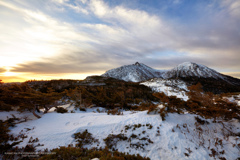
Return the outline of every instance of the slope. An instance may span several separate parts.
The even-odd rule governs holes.
[[[161,77],[163,71],[154,69],[142,63],[135,62],[137,63],[134,64],[121,66],[121,67],[109,70],[105,72],[102,76],[105,77],[110,77],[126,81],[130,81],[135,82],[145,81],[149,79],[157,77]]]
[[[180,98],[186,101],[188,100],[188,96],[186,94],[187,90],[188,92],[187,85],[184,81],[183,81],[179,79],[169,79],[155,78],[153,79],[152,79],[142,83],[141,84],[145,85],[151,88],[153,91],[158,92],[162,92],[166,94],[168,96],[177,96],[175,97]]]
[[[190,159],[195,160],[202,159],[204,160],[215,159],[211,154],[211,150],[223,151],[225,152],[217,157],[225,157],[228,159],[237,159],[239,151],[233,144],[239,143],[239,139],[237,142],[233,136],[225,140],[221,132],[221,124],[213,123],[207,125],[197,126],[196,125],[195,115],[187,113],[180,115],[175,113],[171,113],[166,117],[166,121],[163,121],[159,115],[148,115],[146,111],[132,112],[128,111],[124,111],[122,116],[112,115],[108,115],[105,113],[94,113],[95,109],[88,109],[88,112],[65,113],[67,114],[50,113],[46,114],[40,119],[34,120],[19,124],[15,128],[11,128],[11,132],[17,135],[20,133],[26,134],[28,137],[18,146],[24,146],[27,144],[30,137],[37,138],[40,140],[36,143],[45,144],[37,148],[38,150],[46,148],[50,149],[76,143],[72,135],[78,132],[82,132],[87,129],[91,134],[92,132],[94,138],[99,139],[99,144],[93,143],[90,145],[86,145],[87,148],[98,147],[105,147],[104,139],[111,134],[117,135],[119,134],[123,134],[130,140],[122,140],[114,142],[115,149],[121,152],[132,154],[138,154],[149,157],[154,160],[157,159]],[[231,126],[234,131],[239,132],[239,122],[230,122],[224,124],[227,126]],[[222,145],[214,143],[218,137],[218,139],[223,139]],[[195,127],[200,127],[204,131],[200,133]],[[207,142],[202,145],[202,141]],[[200,139],[197,135],[201,135]]]

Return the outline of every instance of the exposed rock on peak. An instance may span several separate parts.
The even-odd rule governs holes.
[[[136,62],[135,65],[139,66],[141,64],[138,62]]]

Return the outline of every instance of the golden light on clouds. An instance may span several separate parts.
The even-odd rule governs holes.
[[[138,61],[148,65],[153,68],[164,69],[169,69],[174,66],[183,62],[189,61],[205,65],[220,72],[225,72],[234,77],[240,77],[240,73],[239,52],[240,48],[239,41],[240,16],[239,7],[240,3],[236,0],[226,1],[220,0],[213,4],[201,3],[197,1],[193,3],[182,2],[177,5],[188,6],[188,11],[183,10],[174,3],[166,5],[163,0],[156,2],[156,6],[151,6],[148,0],[143,2],[144,8],[138,3],[134,8],[134,3],[129,6],[127,1],[120,1],[114,4],[110,1],[100,0],[65,0],[38,1],[22,0],[0,1],[0,78],[5,82],[13,82],[34,79],[40,80],[45,79],[83,79],[87,76],[97,74],[102,74],[107,70]],[[201,12],[196,12],[196,6]],[[157,10],[152,12],[153,7]],[[173,7],[176,14],[173,13]]]

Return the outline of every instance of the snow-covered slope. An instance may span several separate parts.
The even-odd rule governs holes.
[[[171,96],[175,96],[182,99],[186,101],[188,100],[188,96],[186,94],[187,90],[188,91],[186,83],[184,81],[177,79],[169,79],[155,78],[148,81],[141,83],[142,84],[147,86],[151,88],[153,91],[158,92],[164,92],[166,95]]]
[[[106,77],[110,77],[126,81],[130,81],[135,82],[145,81],[153,78],[160,77],[162,76],[163,71],[154,69],[142,63],[135,62],[137,63],[134,64],[121,66],[121,67],[109,70],[105,72],[102,76]]]
[[[46,113],[42,118],[21,123],[11,129],[11,133],[17,136],[19,133],[26,134],[28,137],[18,146],[26,146],[30,138],[31,137],[40,139],[37,143],[44,144],[44,146],[37,147],[37,150],[42,150],[46,148],[50,149],[77,143],[73,139],[73,133],[82,132],[87,129],[93,136],[95,138],[99,140],[99,146],[95,142],[94,144],[83,146],[88,148],[97,147],[105,147],[104,139],[110,134],[123,134],[130,140],[115,142],[116,148],[119,152],[123,152],[131,154],[138,154],[149,157],[152,160],[159,160],[174,159],[183,160],[187,159],[196,160],[213,160],[219,157],[224,157],[228,159],[237,159],[239,156],[239,151],[237,145],[240,141],[233,136],[225,137],[228,133],[227,130],[222,131],[223,128],[221,123],[211,123],[211,120],[207,120],[211,124],[200,125],[196,123],[195,116],[197,115],[187,113],[185,114],[169,113],[164,122],[158,114],[154,115],[148,115],[146,111],[133,112],[124,110],[123,115],[107,115],[107,113],[94,113],[92,109],[88,109],[87,112],[81,112],[61,114],[57,113]],[[238,134],[240,126],[239,122],[232,121],[230,122],[223,122],[225,126],[229,127]],[[211,156],[212,150],[224,153],[215,157]],[[7,114],[10,118],[11,111]]]
[[[185,62],[181,64],[180,64],[172,69],[168,71],[166,71],[163,75],[164,78],[169,78],[186,77],[192,77],[207,78],[224,79],[224,76],[221,74],[212,69],[209,68],[203,65],[194,63],[192,62]]]

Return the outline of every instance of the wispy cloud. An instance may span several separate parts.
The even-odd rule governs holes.
[[[1,19],[5,22],[0,24],[0,28],[3,32],[0,40],[0,44],[1,54],[4,55],[2,60],[8,63],[15,59],[14,64],[28,61],[32,60],[36,60],[42,57],[56,56],[62,53],[65,49],[69,48],[68,51],[72,53],[72,50],[78,50],[77,44],[81,44],[82,45],[80,49],[83,50],[87,48],[89,42],[95,42],[96,40],[92,39],[84,32],[79,31],[76,27],[71,24],[64,22],[58,20],[54,18],[47,15],[40,11],[34,11],[27,9],[18,7],[12,4],[1,2],[0,5],[4,6],[7,13],[12,12],[9,17]],[[13,19],[19,19],[18,21],[13,21]],[[11,21],[7,20],[12,17]]]
[[[222,4],[221,4],[223,8],[225,8],[229,15],[230,15],[238,19],[240,19],[240,1],[238,0],[226,0],[222,1]]]
[[[30,72],[38,74],[54,74],[73,73],[85,74],[88,73],[98,73],[109,68],[110,67],[114,67],[109,65],[109,64],[104,62],[104,58],[105,60],[107,59],[103,57],[99,57],[95,56],[93,58],[90,52],[89,54],[85,52],[83,53],[77,53],[73,54],[73,53],[50,58],[46,59],[42,59],[42,61],[36,61],[30,62],[26,64],[21,64],[16,67],[13,67],[12,70],[14,72]]]
[[[4,2],[0,1],[0,7],[4,8],[0,12],[0,18],[4,21],[0,25],[0,29],[5,31],[0,38],[0,45],[1,57],[3,54],[2,66],[5,66],[12,62],[12,71],[19,72],[44,74],[73,73],[102,73],[106,70],[125,64],[133,63],[139,61],[156,68],[169,68],[179,63],[186,61],[192,61],[204,64],[219,71],[226,72],[238,72],[240,67],[239,61],[240,39],[239,30],[240,24],[239,1],[235,0],[217,1],[209,1],[209,3],[199,3],[196,13],[190,13],[182,12],[181,14],[186,15],[193,14],[191,20],[187,24],[184,17],[176,19],[170,15],[162,14],[164,11],[157,13],[149,12],[146,10],[127,7],[127,1],[122,5],[110,5],[110,3],[102,0],[77,0],[73,1],[63,0],[52,0],[47,2],[43,1],[20,1]],[[185,5],[185,1],[178,1],[174,0],[170,4],[182,7]],[[4,18],[5,13],[8,17]]]

